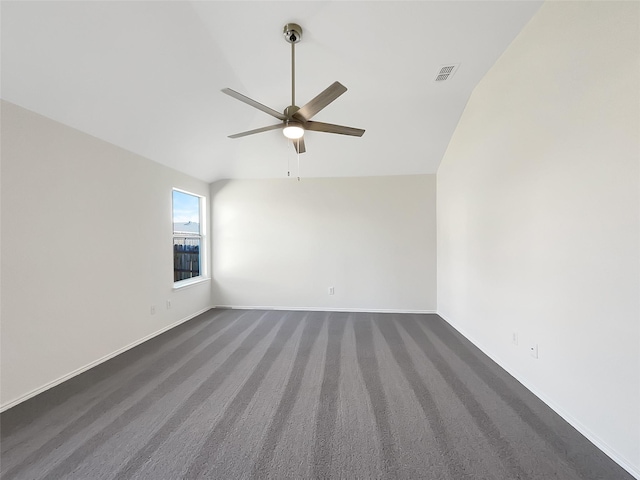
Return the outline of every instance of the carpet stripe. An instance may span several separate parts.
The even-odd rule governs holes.
[[[212,463],[218,448],[224,440],[228,432],[248,407],[256,392],[278,356],[280,355],[284,347],[300,324],[300,320],[291,314],[281,325],[277,333],[261,359],[257,362],[257,366],[225,411],[220,421],[215,425],[186,471],[182,478],[196,478],[212,469]],[[216,472],[216,478],[229,478],[226,474]],[[208,479],[211,475],[205,475]]]
[[[439,452],[452,479],[460,479],[466,476],[464,464],[445,425],[442,415],[427,386],[422,380],[409,354],[396,326],[396,319],[382,318],[375,323],[384,338],[396,362],[400,368],[405,378],[414,392],[417,399],[433,432]]]
[[[234,317],[228,316],[214,320],[200,333],[196,332],[191,336],[176,346],[170,351],[159,357],[158,361],[154,363],[148,368],[141,371],[120,387],[109,394],[87,411],[75,419],[56,435],[30,454],[18,464],[3,474],[3,478],[12,478],[20,470],[34,463],[45,454],[58,448],[68,439],[88,428],[108,410],[112,410],[120,404],[131,400],[132,392],[140,390],[145,386],[156,382],[158,377],[166,374],[167,369],[179,362],[180,359],[211,339],[211,337],[229,325],[240,320]]]
[[[313,472],[314,478],[330,478],[331,472],[331,461],[332,443],[337,415],[342,343],[346,323],[344,319],[344,314],[331,314],[328,320],[328,337],[325,355],[325,360],[323,377],[316,416]]]
[[[130,478],[150,459],[152,454],[159,448],[184,421],[195,410],[210,396],[219,388],[223,380],[230,375],[241,360],[251,353],[253,349],[278,323],[278,319],[272,317],[276,315],[263,314],[257,321],[257,325],[242,342],[231,354],[181,405],[153,435],[142,449],[138,450],[118,472],[115,477],[117,479]],[[228,343],[230,339],[224,339],[220,337],[224,344]]]
[[[409,317],[399,323],[407,332],[438,371],[462,403],[490,445],[494,448],[496,457],[500,459],[512,478],[517,479],[529,479],[529,475],[524,471],[518,463],[512,447],[507,440],[503,438],[495,424],[476,399],[473,394],[459,378],[447,363],[418,324],[414,317]]]
[[[116,434],[153,406],[157,399],[177,388],[189,378],[193,373],[204,365],[222,348],[229,342],[253,325],[257,320],[250,315],[244,315],[236,320],[230,328],[199,352],[182,366],[173,372],[148,394],[126,410],[117,418],[85,441],[83,445],[75,450],[65,459],[48,473],[44,478],[48,480],[57,480],[71,473],[79,463],[101,446],[104,438]]]
[[[284,428],[298,397],[304,374],[314,346],[325,323],[325,318],[310,318],[313,316],[309,314],[305,316],[305,324],[290,374],[285,389],[264,439],[262,447],[253,469],[253,477],[257,477],[267,471],[268,466],[272,460],[276,447],[280,441]]]
[[[382,456],[381,461],[382,468],[386,478],[397,478],[399,473],[398,461],[388,415],[390,410],[379,373],[379,369],[373,341],[372,321],[368,319],[356,318],[353,323],[356,342],[356,352],[358,363],[369,397],[373,410],[374,418],[376,423]]]

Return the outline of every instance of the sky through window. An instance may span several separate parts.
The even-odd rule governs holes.
[[[199,223],[199,204],[200,200],[199,197],[175,190],[173,192],[173,223],[183,223],[185,224],[190,222]]]

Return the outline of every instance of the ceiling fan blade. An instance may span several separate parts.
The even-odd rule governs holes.
[[[346,87],[336,81],[330,86],[298,110],[293,116],[300,120],[306,121],[311,119],[316,114],[336,99],[345,92],[348,91]]]
[[[273,125],[256,129],[239,133],[233,135],[229,135],[228,138],[237,138],[246,136],[267,131],[274,130],[279,128],[283,128],[284,124],[276,124],[278,125]]]
[[[302,138],[292,140],[293,146],[297,153],[301,154],[306,152],[304,137],[300,137]]]
[[[307,121],[304,126],[305,130],[307,130],[345,135],[356,136],[360,137],[365,133],[365,129],[361,129],[333,124],[323,123],[324,122]]]
[[[252,99],[229,88],[227,88],[220,90],[224,93],[243,102],[268,114],[272,116],[281,120],[286,120],[286,116],[281,113],[266,106]]]

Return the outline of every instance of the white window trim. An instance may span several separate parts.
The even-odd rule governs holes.
[[[200,276],[175,282],[172,288],[174,290],[179,290],[196,285],[207,282],[211,280],[211,278],[200,275]]]

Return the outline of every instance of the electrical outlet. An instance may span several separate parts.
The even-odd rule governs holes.
[[[156,312],[156,307],[157,306],[153,305],[150,307],[150,311],[151,315],[154,315]]]
[[[171,300],[167,300],[166,303],[166,307],[167,309],[171,309]]]
[[[330,295],[334,295],[335,293],[334,287],[332,286],[328,288],[328,294]]]
[[[516,332],[512,332],[512,336],[511,338],[512,344],[517,345],[518,345],[518,336]]]
[[[537,359],[538,357],[538,346],[537,344],[533,344],[530,348],[530,354],[532,357]]]

